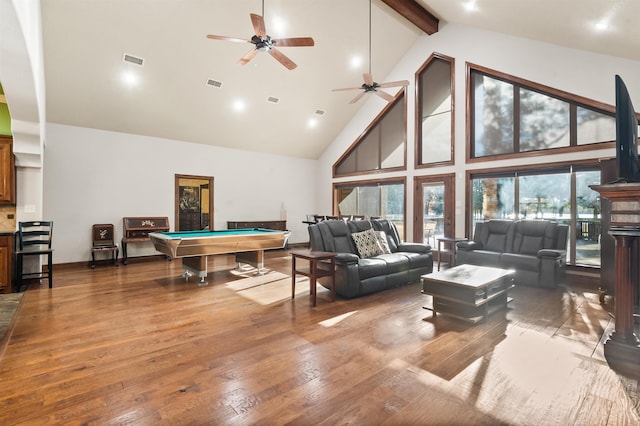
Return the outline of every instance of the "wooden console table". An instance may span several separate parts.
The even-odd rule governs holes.
[[[311,306],[316,307],[316,293],[317,279],[323,277],[327,276],[331,277],[331,297],[333,302],[335,299],[335,261],[336,253],[330,252],[304,250],[302,251],[292,251],[292,273],[291,277],[292,281],[292,299],[295,299],[295,286],[296,274],[303,275],[309,277],[310,283]],[[296,259],[303,259],[308,261],[308,268],[298,269],[296,266]]]
[[[623,372],[637,373],[640,369],[640,340],[634,330],[634,303],[640,290],[640,272],[639,268],[640,254],[640,183],[615,183],[611,184],[589,186],[594,190],[600,193],[602,197],[611,201],[610,225],[609,233],[615,240],[615,299],[614,303],[615,329],[604,345],[604,354],[610,366],[614,369]]]
[[[164,232],[169,230],[169,226],[168,217],[123,217],[123,237],[121,241],[123,256],[123,264],[128,265],[128,259],[127,244],[150,241],[148,234],[151,232]]]
[[[263,221],[227,221],[227,229],[259,228],[277,230],[286,231],[286,220],[267,220]]]

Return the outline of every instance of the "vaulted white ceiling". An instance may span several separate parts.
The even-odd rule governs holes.
[[[354,105],[348,103],[358,92],[331,92],[333,88],[359,86],[370,65],[376,81],[382,82],[414,41],[424,33],[379,0],[373,0],[371,27],[371,53],[369,49],[369,0],[263,0],[267,33],[275,38],[309,36],[315,39],[315,47],[285,47],[279,48],[299,66],[291,72],[266,53],[259,53],[248,65],[240,66],[237,62],[253,45],[206,39],[208,33],[249,39],[254,33],[248,14],[262,14],[262,0],[42,0],[42,12],[47,110],[47,121],[57,123],[316,159],[366,101],[385,103],[380,99],[367,97]],[[443,24],[454,22],[562,45],[640,60],[640,26],[635,24],[640,13],[640,2],[629,0],[476,0],[475,10],[467,11],[468,0],[417,0]],[[123,61],[123,54],[144,58],[144,65],[140,67]],[[595,24],[608,20],[609,28],[595,31]],[[209,78],[223,83],[219,88],[206,85]],[[269,97],[279,98],[277,103],[266,102]],[[352,64],[359,57],[360,65]]]

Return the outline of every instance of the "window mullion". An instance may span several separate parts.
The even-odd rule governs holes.
[[[513,142],[513,153],[520,153],[520,92],[518,85],[513,85]]]

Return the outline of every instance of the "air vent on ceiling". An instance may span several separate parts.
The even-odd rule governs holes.
[[[207,85],[219,88],[221,87],[223,83],[220,81],[219,81],[209,78],[206,83]]]
[[[144,59],[142,58],[136,57],[128,54],[124,54],[123,59],[124,62],[128,62],[139,66],[143,66]]]
[[[315,109],[315,114],[318,115],[324,115],[325,113],[325,111],[323,110],[317,109],[316,111]]]
[[[276,97],[270,96],[266,99],[267,102],[272,103],[278,103],[280,99]]]

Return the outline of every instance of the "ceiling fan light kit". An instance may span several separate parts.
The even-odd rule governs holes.
[[[314,40],[310,37],[303,37],[289,38],[273,39],[266,33],[264,19],[264,0],[262,2],[262,15],[250,14],[251,20],[255,33],[249,40],[239,38],[216,35],[207,35],[207,38],[217,40],[246,43],[254,44],[254,48],[242,57],[239,61],[239,65],[245,65],[254,58],[258,52],[265,52],[269,54],[289,70],[294,70],[297,66],[292,60],[279,50],[275,46],[286,47],[303,47],[314,46]]]
[[[336,89],[332,91],[363,90],[362,92],[352,99],[349,103],[352,104],[358,102],[366,93],[373,93],[380,97],[390,103],[395,97],[384,91],[378,89],[382,88],[395,87],[406,87],[409,85],[409,81],[405,80],[382,83],[375,82],[371,73],[371,0],[369,0],[369,72],[363,74],[364,83],[357,87],[352,87]]]
[[[310,37],[302,37],[274,39],[266,33],[264,18],[264,0],[262,2],[262,15],[250,13],[250,17],[255,33],[249,40],[233,37],[218,35],[206,35],[210,39],[253,44],[255,47],[238,60],[240,65],[245,65],[251,61],[259,52],[264,52],[269,54],[289,70],[294,70],[297,66],[291,59],[275,47],[297,47],[314,46],[314,40]],[[369,0],[369,72],[363,74],[364,83],[357,87],[351,87],[332,90],[334,91],[359,90],[363,91],[350,101],[351,104],[355,103],[368,93],[373,93],[388,102],[393,101],[394,96],[380,89],[394,87],[407,87],[410,83],[406,80],[382,83],[375,82],[371,73],[371,0]]]

